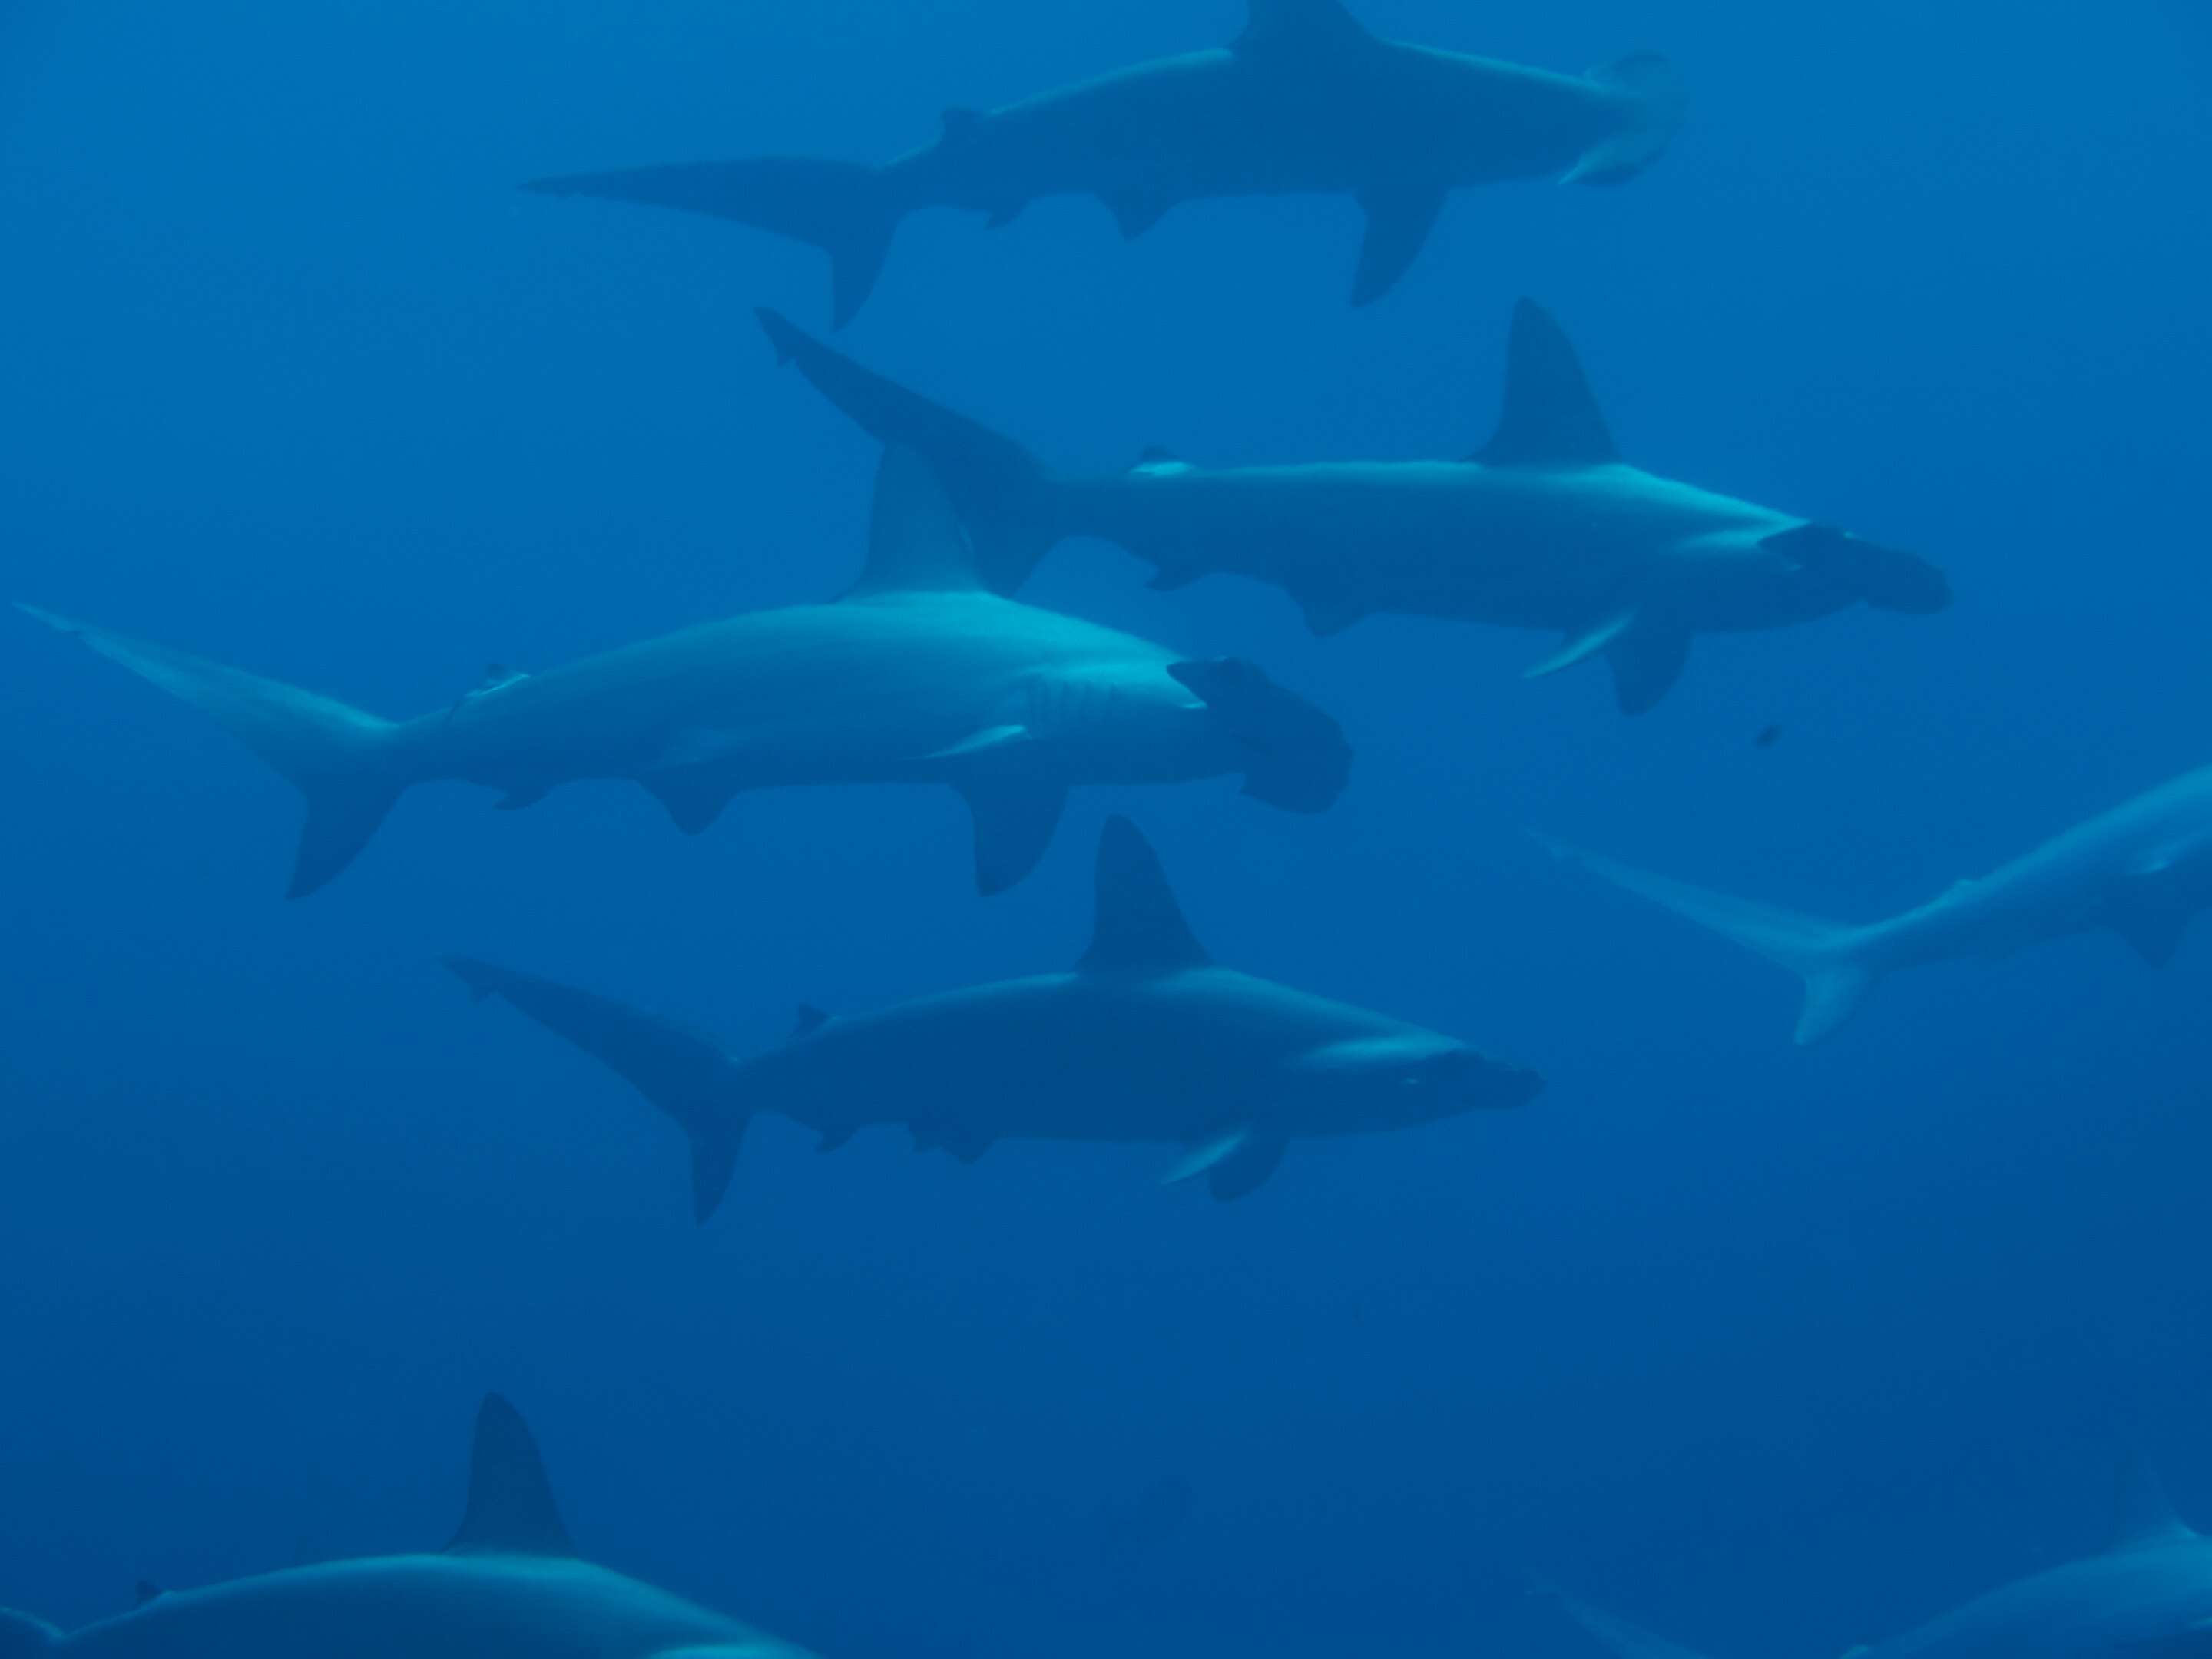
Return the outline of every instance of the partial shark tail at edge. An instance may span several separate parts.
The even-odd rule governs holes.
[[[399,726],[329,698],[185,653],[20,605],[24,613],[84,643],[210,715],[302,793],[308,808],[289,888],[289,896],[304,897],[338,874],[361,850],[410,781],[398,739]]]
[[[1887,969],[1874,951],[1881,929],[1838,924],[1746,901],[1638,869],[1537,833],[1534,838],[1562,861],[1576,865],[1633,894],[1677,914],[1802,976],[1806,994],[1795,1041],[1811,1045],[1832,1034],[1859,1008]]]
[[[599,1060],[623,1079],[684,1130],[691,1146],[695,1218],[702,1223],[717,1210],[732,1177],[750,1114],[742,1108],[738,1064],[714,1040],[687,1027],[596,994],[472,958],[448,955],[442,963],[480,1000],[497,994],[524,1014]]]
[[[827,400],[873,437],[888,446],[908,448],[925,459],[944,489],[973,543],[985,585],[1000,594],[1014,592],[1065,530],[1057,521],[1053,477],[1037,459],[1016,441],[881,376],[812,337],[773,309],[757,313],[781,361],[792,363]]]
[[[592,197],[674,209],[724,219],[814,245],[829,254],[832,267],[835,326],[842,327],[855,315],[872,291],[905,209],[891,173],[866,164],[802,157],[769,156],[732,161],[663,166],[535,180],[524,188],[542,194]]]

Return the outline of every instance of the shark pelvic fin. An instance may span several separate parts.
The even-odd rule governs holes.
[[[1206,965],[1211,959],[1189,930],[1155,853],[1140,832],[1126,818],[1117,816],[1109,819],[1102,836],[1097,866],[1096,918],[1092,944],[1079,965],[1086,971],[1166,971]]]
[[[979,894],[990,897],[1018,883],[1033,870],[1048,848],[1065,807],[1068,788],[1060,782],[1027,781],[1016,777],[967,778],[954,786],[969,807],[974,826],[975,878]]]
[[[1358,198],[1367,220],[1350,301],[1356,307],[1370,305],[1393,289],[1419,255],[1443,207],[1449,191],[1444,186],[1415,179],[1363,189]]]
[[[1469,459],[1490,465],[1600,465],[1621,459],[1574,347],[1548,311],[1525,297],[1516,306],[1510,331],[1504,403],[1498,427],[1489,443]]]
[[[501,1396],[493,1393],[483,1401],[476,1425],[467,1505],[460,1527],[445,1553],[455,1554],[511,1554],[565,1558],[578,1554],[560,1516],[533,1436],[517,1410]]]
[[[2105,906],[2110,925],[2151,967],[2162,969],[2171,963],[2196,913],[2195,896],[2180,890],[2170,868],[2163,865],[2119,878],[2107,891]]]
[[[1102,198],[1125,240],[1135,240],[1156,226],[1175,204],[1173,198],[1163,191],[1142,186],[1115,191]]]
[[[660,803],[677,828],[685,835],[700,835],[713,825],[738,791],[716,769],[697,765],[672,768],[647,775],[638,781]]]

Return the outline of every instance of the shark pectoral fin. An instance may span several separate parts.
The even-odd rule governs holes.
[[[1351,298],[1355,307],[1366,306],[1390,291],[1420,253],[1449,194],[1445,186],[1418,180],[1404,180],[1363,190],[1358,196],[1367,222]]]
[[[2171,963],[2196,912],[2189,896],[2179,890],[2171,867],[2160,865],[2120,878],[2107,891],[2106,904],[2108,922],[2152,967],[2163,969]]]
[[[1607,647],[1606,656],[1613,672],[1617,704],[1623,714],[1634,715],[1647,712],[1661,702],[1680,678],[1688,658],[1692,638],[1689,629],[1670,626],[1645,624],[1625,633]]]
[[[466,1509],[461,1524],[445,1552],[454,1554],[505,1554],[566,1558],[577,1553],[560,1515],[532,1435],[519,1413],[501,1395],[486,1395],[477,1419]]]
[[[1175,204],[1173,198],[1161,191],[1138,188],[1102,195],[1102,199],[1114,217],[1124,240],[1135,240],[1154,227]]]
[[[795,1041],[810,1035],[829,1022],[830,1016],[823,1010],[811,1004],[801,1004],[798,1010],[792,1040]]]
[[[1216,1164],[1208,1172],[1210,1192],[1216,1201],[1226,1203],[1248,1196],[1266,1182],[1279,1167],[1288,1147],[1286,1136],[1255,1134],[1232,1156]]]
[[[955,786],[969,807],[974,823],[976,884],[981,896],[991,896],[1019,882],[1034,868],[1048,846],[1065,807],[1068,790],[1063,783],[996,778],[965,780]]]
[[[1006,724],[982,729],[951,745],[924,757],[927,761],[939,761],[976,756],[994,752],[1029,739],[1032,735],[1027,726],[1018,724]]]
[[[654,772],[639,779],[640,784],[659,801],[678,829],[686,835],[699,835],[712,826],[738,789],[720,769],[696,766]]]
[[[816,1150],[818,1154],[827,1154],[838,1151],[851,1140],[855,1132],[852,1127],[840,1126],[822,1130]]]
[[[512,790],[495,804],[494,810],[503,811],[514,811],[526,810],[541,802],[550,791],[542,787]]]
[[[143,1607],[150,1602],[158,1599],[166,1593],[161,1586],[149,1580],[140,1579],[137,1583],[134,1591],[134,1607]]]
[[[1555,652],[1522,672],[1524,678],[1532,679],[1550,676],[1577,665],[1606,650],[1633,628],[1637,619],[1634,612],[1625,611],[1611,616],[1590,627],[1570,635]]]
[[[1253,1133],[1249,1126],[1241,1125],[1193,1146],[1164,1172],[1161,1179],[1164,1185],[1177,1184],[1206,1173],[1235,1155],[1248,1143]]]

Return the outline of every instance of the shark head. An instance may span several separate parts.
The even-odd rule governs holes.
[[[1242,756],[1246,794],[1282,810],[1310,813],[1327,810],[1340,794],[1349,777],[1352,752],[1337,720],[1312,702],[1275,684],[1258,665],[1237,658],[1177,662],[1168,668],[1169,674],[1203,702]]]
[[[1541,1091],[1544,1082],[1535,1072],[1492,1059],[1464,1043],[1433,1032],[1411,1031],[1337,1042],[1307,1054],[1299,1064],[1300,1072],[1331,1117],[1352,1120],[1378,1127],[1412,1127],[1480,1110],[1511,1109],[1528,1103]]]

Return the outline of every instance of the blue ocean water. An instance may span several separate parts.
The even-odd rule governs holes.
[[[1533,635],[1381,617],[1317,641],[1279,592],[1231,580],[1153,593],[1135,560],[1093,544],[1054,552],[1026,596],[1199,652],[1250,655],[1340,714],[1359,752],[1353,789],[1311,820],[1238,801],[1231,784],[1083,794],[1035,878],[979,902],[961,806],[945,792],[794,791],[747,797],[695,842],[634,787],[576,787],[514,815],[460,787],[413,793],[341,882],[286,905],[295,796],[201,715],[11,614],[0,657],[0,1601],[70,1626],[126,1606],[137,1579],[185,1586],[313,1559],[441,1542],[457,1512],[470,1408],[495,1386],[529,1411],[588,1552],[834,1655],[1594,1651],[1529,1587],[1561,1583],[1728,1656],[1838,1652],[2097,1541],[2118,1447],[2140,1440],[2195,1514],[2212,1516],[2212,1353],[2202,1255],[2209,945],[2154,974],[2108,936],[1900,978],[1830,1045],[1793,1049],[1788,977],[1553,866],[1523,835],[1538,825],[1711,884],[1850,919],[1885,915],[2207,758],[2205,656],[2212,29],[2200,6],[1566,7],[1478,11],[1435,0],[1360,0],[1378,32],[1566,70],[1655,46],[1691,83],[1692,120],[1665,161],[1625,190],[1467,192],[1395,294],[1346,309],[1358,213],[1341,199],[1194,204],[1127,246],[1095,203],[1045,201],[1006,230],[919,215],[842,347],[1076,468],[1118,467],[1155,444],[1204,462],[1463,455],[1495,421],[1512,303],[1534,295],[1566,325],[1632,460],[1918,550],[1949,572],[1956,609],[1707,640],[1661,710],[1624,721],[1595,672],[1523,684]],[[1235,33],[1235,0],[1064,8],[854,0],[125,8],[17,0],[0,27],[2,592],[404,716],[452,702],[493,661],[544,667],[703,618],[830,595],[857,569],[876,448],[771,356],[751,308],[827,322],[817,254],[720,224],[519,194],[538,174],[771,150],[880,160],[932,137],[944,106],[985,106]],[[840,1010],[1073,962],[1087,934],[1095,831],[1118,810],[1153,836],[1197,932],[1225,962],[1462,1035],[1545,1070],[1550,1090],[1523,1112],[1300,1149],[1263,1194],[1231,1206],[1157,1185],[1158,1149],[1005,1146],[971,1170],[878,1132],[826,1160],[789,1124],[758,1125],[722,1216],[693,1226],[678,1138],[619,1083],[501,1009],[472,1009],[434,958],[473,951],[682,1016],[749,1049],[781,1041],[800,1000]],[[1101,1512],[1182,1482],[1189,1514],[1147,1549],[1103,1550]]]

